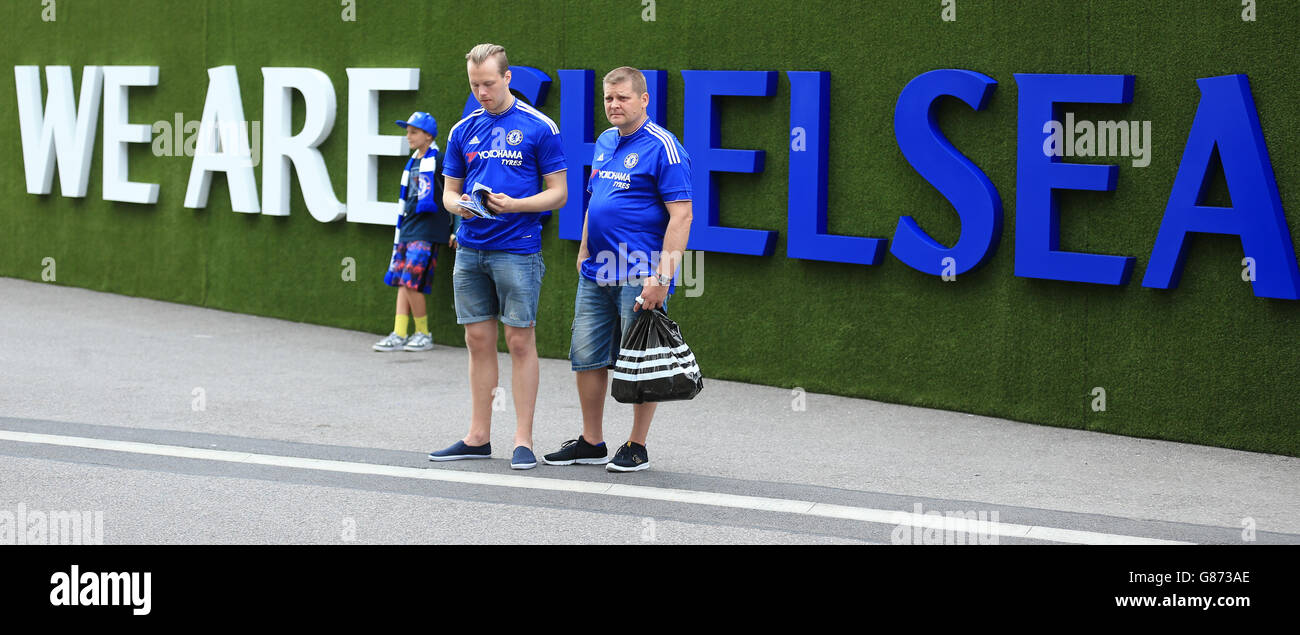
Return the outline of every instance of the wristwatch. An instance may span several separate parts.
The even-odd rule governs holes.
[[[672,281],[672,277],[661,274],[656,273],[655,276],[658,282],[662,286],[669,286]]]

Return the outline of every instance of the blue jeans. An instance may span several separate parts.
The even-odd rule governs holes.
[[[457,249],[453,274],[454,301],[458,324],[467,324],[496,319],[509,326],[522,328],[535,326],[540,289],[545,267],[541,253],[527,254],[516,254],[500,251],[484,251],[462,246]]]
[[[633,310],[642,288],[636,279],[629,284],[601,285],[580,275],[575,301],[570,354],[571,368],[576,372],[615,366],[623,334],[627,332],[638,313]],[[662,308],[667,313],[667,295]]]

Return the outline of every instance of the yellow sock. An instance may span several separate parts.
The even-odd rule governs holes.
[[[425,334],[429,334],[430,332],[428,328],[428,317],[426,313],[426,316],[414,317],[417,332]]]
[[[401,337],[406,337],[408,332],[409,316],[407,315],[395,315],[395,322],[394,331]]]

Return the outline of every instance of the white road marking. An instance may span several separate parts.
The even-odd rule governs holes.
[[[374,475],[482,485],[546,490],[784,513],[788,513],[972,534],[981,534],[1079,544],[1125,544],[1132,545],[1195,544],[1187,542],[1059,528],[1024,525],[913,513],[903,511],[836,505],[818,502],[634,485],[604,483],[514,475],[386,465],[285,456],[113,440],[0,430],[0,440],[130,453],[356,474]]]

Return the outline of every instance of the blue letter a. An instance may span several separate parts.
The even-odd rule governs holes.
[[[1239,235],[1246,256],[1255,260],[1256,274],[1252,289],[1257,297],[1300,300],[1300,274],[1269,156],[1246,75],[1238,74],[1196,80],[1202,95],[1143,282],[1144,287],[1167,288],[1176,287],[1181,273],[1188,232],[1195,232]],[[1198,205],[1205,189],[1211,157],[1217,145],[1233,207],[1227,208]]]

